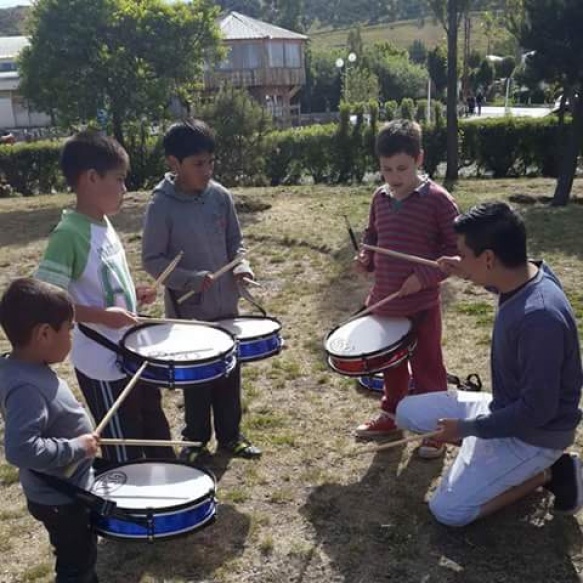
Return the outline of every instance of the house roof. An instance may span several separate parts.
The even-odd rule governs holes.
[[[228,41],[233,40],[265,39],[290,40],[308,40],[307,36],[272,25],[233,11],[226,14],[219,19],[219,25],[224,39]]]
[[[0,59],[16,58],[23,48],[29,44],[28,38],[24,36],[0,36]]]

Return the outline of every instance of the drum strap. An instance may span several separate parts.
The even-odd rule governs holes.
[[[110,350],[119,355],[125,354],[123,350],[119,345],[108,338],[99,333],[93,329],[83,324],[78,323],[77,325],[79,330],[86,336],[100,345]]]
[[[262,316],[265,318],[267,317],[267,313],[263,307],[259,303],[251,294],[246,286],[238,283],[237,285],[239,292],[239,294],[261,312]]]
[[[60,478],[34,470],[31,470],[33,474],[46,483],[47,485],[70,498],[83,504],[91,511],[103,517],[112,517],[134,523],[147,527],[148,523],[147,519],[138,517],[118,508],[115,502],[101,497]]]
[[[481,379],[477,373],[473,373],[467,376],[463,382],[457,375],[447,373],[447,380],[448,384],[453,384],[458,390],[462,390],[476,392],[480,392],[482,388],[482,383]]]
[[[110,516],[116,512],[116,503],[110,500],[107,500],[71,483],[51,475],[34,470],[31,470],[32,473],[52,488],[74,500],[82,503],[91,510],[98,513],[103,516]]]

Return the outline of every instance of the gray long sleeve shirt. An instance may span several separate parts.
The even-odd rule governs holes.
[[[583,377],[577,328],[573,312],[558,280],[549,267],[543,263],[535,277],[516,293],[501,301],[493,329],[491,364],[493,397],[490,407],[490,414],[459,422],[462,436],[474,435],[483,438],[515,437],[533,445],[553,449],[564,449],[573,443],[576,428],[581,418],[579,407]]]
[[[242,235],[232,196],[227,189],[213,180],[200,195],[184,194],[176,189],[173,174],[168,174],[155,188],[145,216],[142,244],[142,260],[144,269],[156,279],[181,250],[184,254],[178,266],[172,272],[166,281],[165,305],[167,316],[210,320],[236,316],[239,294],[233,273],[229,272],[217,279],[210,288],[203,293],[199,291],[205,275],[214,272],[232,260],[242,249]],[[178,306],[175,299],[189,291],[196,291],[194,295]]]
[[[33,474],[31,470],[49,474],[64,479],[80,487],[87,489],[93,481],[92,459],[88,459],[78,437],[92,431],[92,424],[82,405],[74,396],[68,386],[49,366],[24,362],[11,357],[0,358],[0,411],[5,421],[5,451],[7,461],[20,469],[20,480],[26,497],[36,503],[48,505],[70,504],[73,500],[48,486],[38,477]],[[70,464],[78,464],[70,477],[65,476]]]

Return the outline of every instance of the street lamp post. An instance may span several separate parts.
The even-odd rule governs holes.
[[[336,66],[340,72],[341,77],[342,79],[342,70],[344,69],[345,96],[347,102],[349,102],[349,89],[348,72],[357,60],[357,56],[354,52],[350,52],[347,56],[347,61],[341,58],[338,58],[335,63]]]

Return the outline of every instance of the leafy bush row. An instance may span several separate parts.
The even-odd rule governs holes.
[[[366,174],[377,170],[378,164],[374,154],[374,140],[379,126],[377,105],[373,103],[350,108],[346,105],[341,106],[339,123],[268,132],[238,146],[241,151],[235,173],[226,171],[233,157],[223,158],[224,166],[218,177],[230,186],[243,182],[240,177],[244,175],[246,184],[294,184],[307,176],[317,183],[361,182]],[[497,177],[536,175],[557,177],[561,139],[559,125],[554,115],[542,119],[506,118],[460,121],[459,140],[460,165],[469,168],[469,173],[479,176],[485,175]],[[55,141],[0,146],[0,177],[5,181],[0,196],[16,192],[26,196],[62,190],[65,186],[59,170],[59,156],[62,143]],[[160,140],[132,134],[127,144],[133,166],[129,187],[135,189],[151,187],[164,173],[164,163]],[[446,158],[446,128],[440,123],[424,126],[425,171],[434,176]],[[233,151],[233,141],[224,131],[218,134],[218,150]]]

